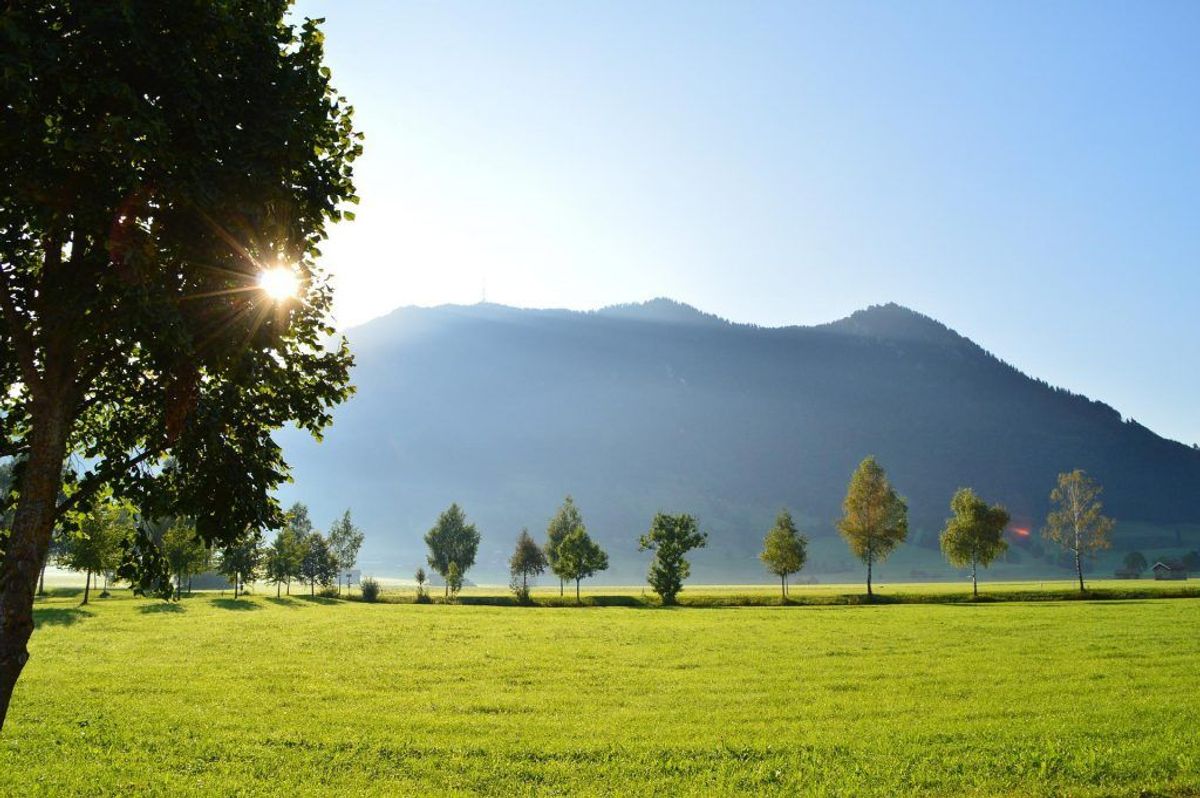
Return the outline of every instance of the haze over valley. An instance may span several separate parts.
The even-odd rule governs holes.
[[[813,543],[805,577],[853,581],[860,571],[833,528],[850,473],[866,454],[876,454],[908,501],[912,526],[908,543],[878,569],[883,580],[954,578],[936,545],[953,491],[966,484],[1009,508],[1011,552],[993,571],[1000,577],[1067,576],[1052,549],[1041,545],[1039,532],[1057,473],[1082,467],[1105,485],[1105,511],[1119,520],[1113,549],[1094,566],[1108,572],[1131,547],[1178,555],[1200,541],[1200,450],[1159,436],[1102,403],[1034,379],[933,319],[894,304],[870,307],[827,325],[768,328],[732,323],[668,299],[585,312],[517,309],[493,304],[405,307],[350,331],[357,395],[335,412],[335,422],[321,445],[290,429],[280,437],[297,481],[280,491],[283,501],[303,500],[322,524],[348,506],[369,534],[361,563],[372,573],[404,578],[425,561],[422,536],[445,507],[457,500],[483,533],[478,563],[470,577],[479,583],[504,583],[513,539],[524,526],[541,540],[547,522],[567,493],[576,498],[590,532],[609,552],[613,563],[601,582],[637,584],[648,560],[635,545],[656,510],[694,513],[712,539],[694,558],[693,575],[701,582],[767,581],[758,556],[763,535],[781,506],[789,507]]]

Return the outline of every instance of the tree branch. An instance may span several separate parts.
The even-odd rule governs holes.
[[[81,483],[82,487],[58,505],[55,511],[56,518],[60,518],[66,512],[77,507],[92,496],[114,476],[135,467],[145,461],[164,452],[164,447],[160,445],[147,449],[136,455],[128,458],[115,467],[107,467],[108,461],[102,463],[100,467],[89,476],[85,476]]]
[[[35,349],[32,335],[21,323],[9,291],[11,280],[8,272],[0,271],[4,278],[4,285],[0,287],[0,304],[17,356],[22,375],[31,392],[41,393],[42,382],[36,368]]]

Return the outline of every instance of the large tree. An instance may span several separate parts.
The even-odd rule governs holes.
[[[888,480],[886,473],[873,456],[869,456],[862,461],[853,474],[843,505],[843,516],[838,523],[838,528],[851,550],[867,567],[867,595],[873,596],[872,578],[874,565],[886,559],[893,549],[906,539],[908,527],[906,503],[897,493]]]
[[[474,524],[468,523],[464,513],[457,503],[452,503],[450,507],[440,514],[435,525],[427,533],[424,538],[429,551],[427,562],[446,582],[446,598],[451,595],[451,565],[455,568],[456,575],[460,582],[470,568],[474,565],[480,541],[480,535]]]
[[[1080,592],[1086,591],[1083,575],[1083,559],[1102,549],[1107,549],[1111,544],[1109,539],[1116,522],[1102,514],[1102,504],[1099,499],[1103,488],[1082,470],[1077,469],[1071,472],[1059,474],[1057,484],[1051,493],[1051,508],[1043,533],[1046,539],[1058,545],[1073,556]]]
[[[655,552],[647,577],[652,589],[659,595],[663,605],[672,605],[676,603],[677,594],[682,590],[683,582],[690,574],[690,562],[685,558],[689,551],[707,546],[707,533],[700,532],[696,518],[686,514],[672,515],[659,512],[654,516],[650,530],[639,538],[639,551],[649,550]]]
[[[347,397],[350,357],[343,341],[329,346],[331,289],[316,261],[328,226],[355,197],[350,164],[362,151],[347,102],[332,88],[317,22],[288,23],[286,0],[214,0],[198,3],[145,0],[47,0],[4,4],[0,12],[0,385],[0,456],[19,456],[13,524],[0,559],[0,725],[28,653],[34,588],[57,519],[105,485],[150,517],[192,516],[205,543],[224,546],[282,521],[272,494],[288,471],[270,431],[292,422],[316,435],[329,423],[331,407]],[[168,593],[170,578],[153,543],[140,539],[129,547],[127,569],[137,589]],[[70,499],[58,499],[61,468],[72,451],[90,466]]]
[[[352,523],[351,510],[347,509],[342,516],[333,524],[328,537],[330,549],[338,569],[337,586],[340,593],[342,575],[346,575],[347,583],[349,589],[349,573],[356,564],[358,555],[364,540],[364,533]]]
[[[978,597],[977,571],[980,565],[986,567],[1009,548],[1002,535],[1010,520],[1009,514],[1001,505],[990,505],[969,488],[961,488],[953,495],[950,506],[953,514],[948,520],[940,536],[941,549],[949,562],[956,567],[970,567],[971,571],[973,597]]]
[[[787,577],[802,570],[807,558],[807,538],[800,534],[789,511],[785,508],[780,511],[773,526],[764,538],[763,551],[759,554],[760,558],[769,571],[780,578],[782,598],[786,599],[788,594]]]
[[[529,590],[528,581],[530,577],[542,574],[548,565],[546,555],[529,534],[527,528],[522,530],[517,539],[514,550],[509,562],[512,589],[520,601],[525,602],[529,600]]]
[[[558,549],[559,571],[565,578],[573,580],[576,585],[576,602],[580,604],[580,583],[583,578],[589,578],[599,572],[608,569],[609,560],[607,555],[598,544],[593,541],[583,527],[577,527],[560,542]]]
[[[545,551],[550,569],[560,580],[560,597],[565,593],[565,582],[568,577],[560,571],[558,549],[562,541],[577,528],[585,528],[582,516],[572,497],[568,495],[549,523],[547,529],[547,539]]]

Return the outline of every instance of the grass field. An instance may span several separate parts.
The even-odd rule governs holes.
[[[214,794],[681,794],[760,793],[788,795],[1199,795],[1200,786],[1200,599],[720,608],[526,608],[361,603],[299,598],[199,596],[171,606],[120,594],[82,609],[68,596],[41,601],[30,661],[0,743],[0,794]]]

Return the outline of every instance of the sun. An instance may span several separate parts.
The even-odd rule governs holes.
[[[299,281],[293,270],[285,266],[277,266],[261,272],[258,278],[258,285],[270,298],[276,301],[281,301],[293,298],[297,295],[299,287]]]

